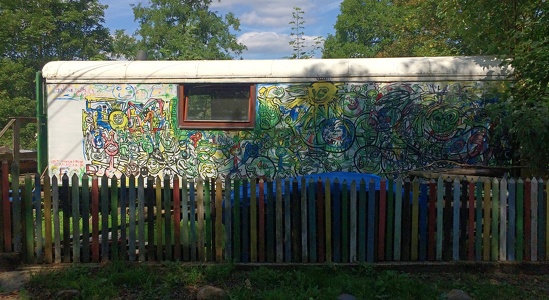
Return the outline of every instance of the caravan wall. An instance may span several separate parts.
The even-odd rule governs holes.
[[[284,81],[279,76],[270,83],[268,77],[242,79],[243,83],[254,84],[254,128],[238,129],[182,128],[177,120],[181,117],[179,80],[181,84],[208,80],[183,78],[155,79],[153,68],[143,81],[126,74],[118,79],[109,76],[102,80],[99,72],[93,73],[93,80],[86,81],[75,62],[65,76],[60,76],[62,67],[57,67],[57,78],[46,65],[45,71],[48,110],[48,153],[50,174],[128,175],[174,175],[193,177],[258,177],[271,178],[340,171],[380,174],[407,171],[441,161],[484,165],[508,161],[508,150],[500,143],[492,141],[493,129],[487,116],[487,106],[497,102],[509,82],[503,76],[493,80],[460,74],[444,74],[443,78],[429,75],[429,70],[418,70],[411,76],[383,78],[372,73],[371,79],[361,74],[360,78],[335,76],[318,79],[318,74]],[[356,64],[373,60],[346,60]],[[478,67],[487,74],[491,70]]]

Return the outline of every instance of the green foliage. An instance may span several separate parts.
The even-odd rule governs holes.
[[[105,5],[101,5],[98,0],[63,1],[59,0],[12,0],[0,2],[0,19],[4,26],[0,27],[0,52],[3,57],[22,60],[27,67],[41,68],[46,61],[57,60],[85,60],[106,58],[106,54],[110,49],[110,41],[109,30],[103,26]]]
[[[380,0],[344,0],[341,4],[341,11],[335,24],[336,34],[327,36],[322,57],[327,58],[391,57],[412,56],[454,55],[460,53],[459,45],[452,39],[448,37],[447,29],[437,12],[437,0],[406,0],[402,1]]]
[[[211,0],[186,1],[168,0],[150,0],[150,6],[146,6],[141,3],[133,6],[135,19],[140,24],[136,33],[141,37],[138,43],[138,49],[146,49],[149,59],[161,60],[180,59],[192,60],[201,59],[230,59],[241,54],[247,48],[238,42],[235,35],[230,30],[239,31],[240,22],[232,13],[228,13],[224,18],[209,10]]]
[[[546,70],[549,60],[549,3],[546,1],[524,0],[486,0],[484,1],[442,1],[439,8],[447,23],[455,25],[453,36],[459,39],[461,44],[467,45],[466,54],[478,55],[490,54],[497,55],[506,60],[506,65],[511,65],[514,69],[513,77],[514,81],[510,96],[504,99],[492,109],[492,119],[498,124],[496,128],[499,135],[507,135],[513,144],[515,164],[527,167],[525,176],[536,175],[549,175],[549,119],[547,115],[549,111],[549,74]]]
[[[63,1],[59,0],[0,0],[0,68],[0,125],[1,129],[8,122],[10,117],[36,117],[35,86],[35,72],[41,69],[46,62],[54,60],[82,60],[103,59],[107,58],[107,54],[111,49],[111,38],[109,34],[109,30],[102,26],[105,6],[100,4],[98,0]],[[23,149],[36,149],[36,127],[33,123],[21,129],[21,142]],[[11,134],[6,134],[0,141],[0,145],[11,145]]]
[[[549,169],[549,104],[549,73],[545,70],[549,64],[549,2],[533,0],[494,0],[472,1],[442,0],[344,0],[341,5],[341,12],[335,25],[336,33],[325,40],[323,58],[352,57],[442,56],[447,55],[490,55],[497,56],[505,60],[505,66],[514,68],[514,85],[509,94],[501,96],[498,103],[491,106],[491,118],[495,126],[492,142],[500,143],[502,139],[508,139],[513,147],[513,164],[528,167],[526,175],[549,175]]]

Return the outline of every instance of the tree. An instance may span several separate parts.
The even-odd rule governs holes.
[[[436,10],[438,1],[432,0],[402,0],[398,1],[386,0],[344,0],[341,4],[341,11],[334,26],[336,30],[335,35],[329,35],[324,45],[323,58],[382,57],[417,56],[450,55],[460,54],[460,45],[455,43],[447,34],[447,30]]]
[[[475,4],[468,2],[456,7],[445,1],[443,8],[448,22],[455,23],[460,20],[455,32],[474,54],[495,54],[506,60],[506,64],[514,69],[511,97],[504,99],[492,109],[492,118],[499,124],[497,128],[499,134],[508,134],[514,146],[515,162],[528,167],[527,175],[549,175],[549,169],[549,81],[549,74],[546,69],[549,64],[549,5],[548,1],[522,0],[507,0],[503,1],[485,0]]]
[[[36,115],[35,89],[34,84],[35,72],[41,69],[46,62],[54,60],[76,60],[105,59],[110,51],[111,41],[109,30],[102,26],[105,6],[100,4],[98,0],[0,0],[0,65],[0,128],[4,127],[11,117],[32,117]],[[24,148],[34,148],[36,141],[34,137],[36,130],[34,126],[30,126],[22,131],[21,141]]]
[[[138,45],[138,49],[146,49],[150,58],[159,60],[164,59],[230,59],[241,54],[247,48],[242,44],[238,42],[236,36],[231,34],[231,30],[239,31],[240,22],[232,13],[228,13],[224,18],[209,10],[212,0],[195,0],[189,1],[167,0],[151,0],[148,7],[141,3],[133,6],[134,15],[140,26],[136,33],[140,38]]]
[[[504,66],[512,67],[514,83],[511,88],[508,96],[503,95],[498,103],[489,106],[490,118],[495,125],[496,141],[502,138],[508,139],[514,149],[513,163],[527,166],[529,174],[544,175],[549,174],[549,107],[549,74],[546,70],[549,63],[549,2],[536,0],[493,0],[471,1],[443,0],[344,0],[341,5],[341,12],[335,25],[336,33],[328,37],[325,43],[323,57],[374,57],[393,56],[486,55],[497,56],[504,61]]]

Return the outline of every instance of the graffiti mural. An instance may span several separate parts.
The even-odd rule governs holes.
[[[301,84],[261,84],[257,86],[257,117],[256,128],[252,130],[182,130],[177,125],[177,86],[148,84],[107,85],[95,84],[64,87],[72,93],[60,93],[55,101],[75,100],[82,103],[82,162],[70,166],[88,174],[99,175],[169,175],[214,177],[225,176],[236,178],[252,176],[270,178],[325,172],[344,171],[371,173],[399,172],[425,166],[436,161],[451,161],[470,164],[490,164],[496,156],[494,148],[490,146],[491,126],[486,116],[485,105],[498,99],[493,84],[477,82],[397,83],[355,83],[316,82]],[[62,161],[50,159],[50,171],[63,169]]]

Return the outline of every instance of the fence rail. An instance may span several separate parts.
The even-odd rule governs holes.
[[[4,162],[2,166],[1,189],[0,252],[20,252],[27,263],[96,262],[120,259],[134,261],[158,261],[169,260],[203,262],[246,262],[340,263],[398,261],[544,261],[549,259],[548,183],[537,179],[492,178],[478,181],[454,180],[391,179],[351,181],[300,179],[279,179],[265,182],[254,178],[238,180],[136,177],[115,178],[79,176],[45,177],[27,175],[21,185],[16,179],[9,183],[8,166]],[[12,167],[11,178],[18,178],[18,170]]]

